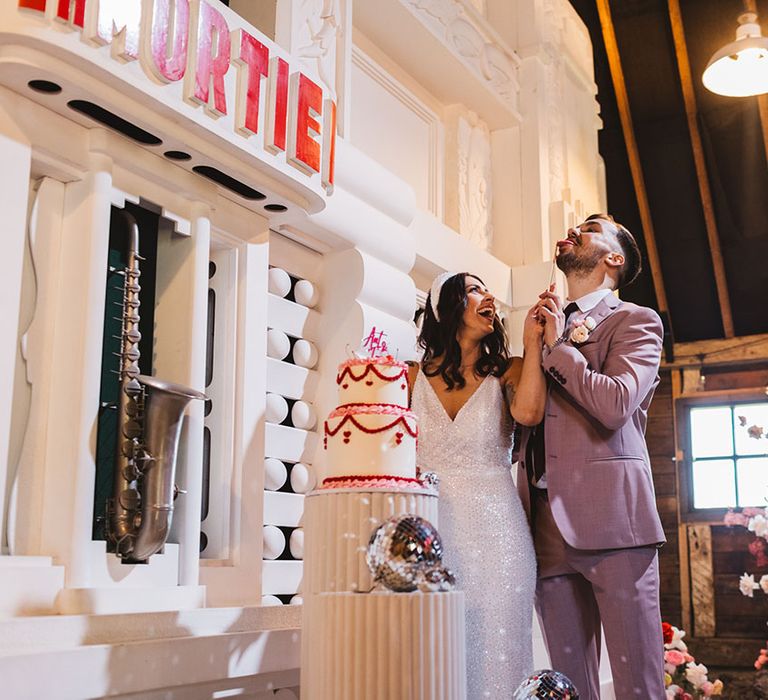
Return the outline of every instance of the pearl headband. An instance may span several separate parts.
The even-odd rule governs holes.
[[[439,322],[440,320],[437,308],[442,287],[447,280],[453,277],[458,273],[447,271],[438,275],[432,283],[430,291],[430,305],[436,320]]]

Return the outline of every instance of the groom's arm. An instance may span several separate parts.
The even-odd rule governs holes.
[[[662,350],[663,328],[660,318],[653,310],[643,307],[635,307],[625,314],[621,309],[614,313],[626,315],[614,332],[604,364],[599,372],[589,368],[587,360],[577,347],[563,343],[553,349],[543,361],[543,367],[586,412],[608,429],[617,430],[629,420],[656,383]]]

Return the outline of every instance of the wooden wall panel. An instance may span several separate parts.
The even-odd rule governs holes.
[[[663,619],[668,622],[677,626],[682,626],[682,615],[678,531],[679,521],[677,501],[678,496],[675,455],[674,412],[671,373],[667,371],[661,373],[661,379],[649,411],[646,436],[651,462],[658,509],[667,540],[667,544],[659,550],[659,559],[661,586],[661,606]]]
[[[755,591],[753,598],[743,596],[739,590],[739,577],[745,572],[754,574],[755,580],[759,582],[761,576],[768,573],[768,566],[758,567],[756,557],[748,551],[749,544],[755,540],[754,535],[742,527],[730,527],[723,525],[712,525],[712,534],[714,586],[716,600],[716,628],[718,637],[752,637],[763,643],[768,635],[766,624],[768,617],[768,597],[760,590]]]

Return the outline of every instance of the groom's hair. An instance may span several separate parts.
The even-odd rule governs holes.
[[[616,232],[615,237],[621,249],[625,259],[625,263],[620,269],[616,287],[618,289],[625,287],[632,283],[638,276],[642,270],[642,255],[638,245],[634,237],[627,228],[615,220],[613,216],[607,213],[598,213],[587,216],[586,221],[601,219],[609,221],[616,227]]]
[[[430,293],[427,298],[418,344],[425,351],[420,362],[426,376],[441,376],[449,390],[462,388],[467,384],[461,372],[462,358],[461,349],[456,338],[460,327],[463,322],[463,314],[468,302],[464,281],[468,275],[482,282],[481,278],[474,274],[462,272],[447,279],[442,286],[437,304],[440,320],[438,321],[432,309]],[[480,355],[475,366],[477,374],[484,377],[490,374],[498,377],[503,375],[509,364],[508,345],[505,330],[497,314],[493,322],[493,331],[483,338],[480,349]]]

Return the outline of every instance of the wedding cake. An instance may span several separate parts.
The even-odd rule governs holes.
[[[434,488],[416,477],[417,418],[408,408],[408,365],[388,357],[354,358],[341,364],[336,378],[339,401],[324,423],[324,447],[327,453],[326,477],[318,489],[306,497],[304,519],[305,543],[304,566],[301,695],[306,700],[466,700],[464,598],[461,591],[395,593],[375,587],[366,562],[366,550],[373,531],[390,517],[412,513],[438,526],[437,494]]]

